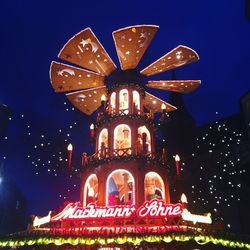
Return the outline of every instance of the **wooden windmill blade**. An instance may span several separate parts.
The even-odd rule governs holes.
[[[66,94],[67,97],[72,104],[80,111],[88,115],[91,115],[101,104],[101,96],[106,94],[107,91],[106,86],[100,86],[102,87],[90,88],[92,89],[83,90],[71,93]]]
[[[136,25],[134,26],[126,27],[113,32],[113,36],[116,48],[116,49],[120,64],[122,70],[134,69],[137,66],[146,50],[151,42],[156,33],[160,26],[152,25]]]
[[[68,65],[52,61],[50,68],[50,80],[55,92],[64,92],[90,88],[96,87],[105,85],[104,84],[104,76],[94,72],[83,69],[78,68]]]
[[[146,84],[147,87],[159,89],[164,90],[172,91],[182,93],[190,93],[197,89],[200,86],[201,82],[200,80],[162,80],[158,81],[148,81],[148,84]]]
[[[156,112],[162,112],[162,104],[166,105],[165,106],[166,112],[170,112],[175,110],[178,109],[174,106],[166,102],[151,94],[147,92],[145,92],[145,96],[143,100],[143,105],[149,110],[155,113]]]
[[[71,38],[64,46],[60,52],[58,56],[59,58],[80,66],[98,73],[107,76],[116,69],[116,66],[100,42],[90,28],[86,28]]]
[[[188,47],[181,45],[179,45],[179,46],[175,48],[142,70],[140,72],[141,74],[149,76],[156,74],[185,65],[196,61],[200,59],[198,55],[195,51]]]

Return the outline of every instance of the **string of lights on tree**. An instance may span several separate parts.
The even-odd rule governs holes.
[[[215,212],[225,206],[229,207],[234,203],[240,201],[240,190],[242,185],[239,180],[241,176],[246,173],[246,169],[241,167],[241,160],[238,156],[238,151],[234,148],[240,147],[242,134],[235,131],[228,127],[224,123],[216,121],[213,125],[209,126],[203,134],[196,138],[196,149],[189,158],[181,162],[182,169],[182,174],[186,174],[190,167],[195,168],[195,180],[191,186],[191,194],[190,201],[199,206],[209,209],[213,208]],[[64,200],[68,199],[72,190],[77,190],[78,186],[75,176],[80,170],[80,165],[77,169],[74,165],[73,172],[67,173],[67,154],[66,150],[67,146],[71,141],[72,134],[79,129],[77,126],[77,121],[73,121],[50,134],[45,128],[42,133],[38,133],[32,125],[32,121],[29,121],[24,114],[19,114],[12,119],[19,119],[22,125],[23,131],[23,136],[24,140],[29,146],[26,156],[32,166],[34,176],[38,176],[41,173],[47,172],[47,174],[55,177],[66,176],[70,180],[58,196]],[[64,102],[65,112],[76,112],[69,103]],[[202,156],[207,153],[208,157],[205,162],[202,162]],[[4,154],[2,160],[7,160],[9,154]],[[8,135],[4,138],[6,145],[8,142]],[[80,159],[81,156],[73,155]]]
[[[242,175],[246,174],[246,170],[241,158],[239,158],[239,153],[242,143],[242,134],[221,121],[216,121],[211,125],[207,126],[196,139],[195,146],[195,150],[182,164],[182,173],[185,174],[192,172],[190,201],[196,206],[201,207],[208,210],[213,208],[214,216],[219,215],[221,211],[224,211],[235,205],[238,206],[238,204],[241,200],[241,196],[242,182],[241,184]],[[231,224],[226,224],[229,229]]]
[[[51,131],[43,124],[37,125],[37,121],[35,122],[31,119],[29,114],[14,114],[13,118],[9,118],[9,123],[14,122],[18,124],[20,135],[14,138],[11,134],[4,137],[4,154],[2,155],[2,159],[7,162],[10,157],[11,159],[13,152],[13,142],[15,145],[15,140],[19,140],[25,150],[25,154],[23,156],[23,160],[27,160],[31,167],[34,177],[46,174],[58,178],[66,177],[68,180],[62,188],[62,193],[58,194],[59,198],[65,200],[69,197],[72,190],[77,190],[77,183],[74,177],[80,171],[77,167],[70,173],[66,172],[68,159],[67,154],[67,146],[71,141],[72,133],[78,129],[78,121],[73,121],[55,130]],[[75,109],[71,107],[67,102],[63,103],[66,112],[75,112]]]

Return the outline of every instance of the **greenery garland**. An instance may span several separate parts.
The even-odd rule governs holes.
[[[119,161],[126,162],[134,160],[140,160],[144,162],[146,164],[156,164],[166,168],[166,170],[170,172],[170,166],[165,162],[167,161],[162,160],[162,158],[158,156],[154,157],[148,156],[150,155],[145,155],[141,153],[142,154],[134,154],[123,156],[114,156],[103,158],[94,158],[90,161],[88,162],[87,167],[92,167],[94,166],[112,162],[116,161],[121,162]]]
[[[156,235],[153,234],[149,235],[143,235],[133,236],[127,235],[111,237],[67,237],[69,238],[61,237],[40,237],[36,238],[16,239],[0,239],[0,248],[11,247],[11,248],[18,247],[38,245],[46,245],[53,244],[57,246],[60,246],[65,244],[69,244],[74,246],[79,245],[88,245],[90,246],[96,244],[100,245],[115,244],[121,245],[123,244],[130,243],[134,245],[139,245],[144,242],[151,243],[171,243],[172,241],[183,242],[194,241],[200,245],[211,243],[215,245],[221,245],[225,247],[234,248],[241,248],[250,249],[250,243],[248,243],[241,241],[228,240],[207,235],[187,235],[183,234],[177,235],[174,234],[170,235]]]
[[[118,121],[131,120],[142,120],[147,124],[152,127],[155,127],[156,129],[156,126],[153,120],[153,119],[150,118],[144,115],[136,114],[128,114],[124,115],[120,114],[116,114],[110,115],[106,114],[101,117],[99,121],[96,122],[95,127],[95,128],[99,128],[101,127],[108,122]]]

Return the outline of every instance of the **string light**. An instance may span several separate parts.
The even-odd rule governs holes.
[[[192,153],[192,157],[194,162],[201,152],[207,151],[216,164],[216,174],[211,169],[211,165],[209,162],[205,162],[198,168],[197,179],[197,184],[194,189],[192,186],[192,194],[194,198],[193,203],[204,201],[200,196],[205,193],[204,188],[209,188],[207,193],[210,197],[206,200],[206,204],[220,210],[223,205],[230,206],[236,201],[239,202],[240,200],[238,189],[242,187],[238,180],[239,175],[245,174],[246,170],[241,169],[241,163],[242,161],[232,149],[237,145],[237,146],[241,145],[241,140],[242,134],[229,129],[226,124],[216,121],[215,126],[209,126],[202,136],[196,139],[197,146],[195,152]],[[44,132],[42,132],[36,136],[36,132],[33,128],[32,124],[23,113],[20,117],[24,123],[24,134],[32,138],[32,145],[25,156],[29,161],[33,168],[35,177],[45,170],[47,175],[52,175],[55,177],[62,176],[66,165],[65,162],[67,161],[65,152],[58,151],[68,144],[63,142],[71,141],[71,137],[75,134],[73,130],[78,122],[72,122],[65,128],[57,128],[54,136],[62,139],[53,141],[53,137]],[[71,180],[69,186],[65,186],[60,198],[68,197],[68,190],[73,190],[74,182]],[[222,187],[227,186],[227,192],[222,192]],[[72,175],[68,175],[68,179],[72,180],[75,179]],[[64,102],[65,108],[71,111],[68,107],[67,103]],[[6,136],[6,144],[11,139],[7,136]],[[217,147],[222,152],[219,152],[213,147]],[[79,170],[75,169],[74,171],[76,174]],[[210,185],[204,185],[205,181]],[[181,165],[186,165],[183,161]],[[219,198],[223,194],[223,199]],[[49,150],[51,154],[47,154]],[[5,155],[3,159],[7,159]]]
[[[75,178],[71,178],[65,174],[66,165],[65,161],[67,157],[66,152],[62,152],[61,149],[64,149],[67,144],[63,142],[65,139],[70,140],[74,129],[78,123],[75,121],[71,122],[62,128],[58,128],[53,131],[46,131],[45,128],[42,132],[42,126],[40,126],[41,133],[37,133],[38,126],[35,121],[32,121],[29,117],[29,115],[21,114],[15,116],[15,122],[18,123],[18,126],[22,134],[22,138],[24,138],[23,149],[26,153],[22,156],[25,160],[30,162],[31,172],[33,172],[35,178],[40,178],[37,176],[45,175],[49,175],[52,177],[56,178],[59,176],[61,178],[68,178],[68,181],[65,181],[65,184],[62,188],[62,192],[64,192],[64,197],[68,198],[68,189],[72,189],[76,182],[79,190],[79,180]],[[17,139],[12,136],[6,136],[4,139],[6,153],[11,159],[13,140]],[[2,155],[2,159],[6,161],[7,157]],[[64,104],[66,108],[68,105],[65,101]],[[14,119],[9,119],[10,122]],[[78,190],[75,187],[74,190]]]
[[[236,132],[224,123],[216,121],[214,126],[209,126],[203,130],[203,134],[196,138],[195,152],[192,152],[189,162],[189,166],[194,166],[198,160],[200,165],[196,171],[196,179],[192,181],[196,184],[194,189],[193,185],[191,191],[192,194],[191,199],[193,199],[193,203],[197,203],[197,206],[203,205],[207,205],[207,209],[214,207],[214,211],[222,211],[226,207],[237,206],[237,202],[241,201],[240,196],[241,192],[237,190],[243,187],[239,181],[240,175],[244,173],[242,166],[242,161],[238,154],[241,143],[239,139],[239,133]],[[201,156],[208,154],[209,158],[204,157],[204,162],[202,162]],[[205,197],[206,202],[202,202]],[[220,151],[216,150],[220,148]],[[207,185],[204,185],[206,181]]]

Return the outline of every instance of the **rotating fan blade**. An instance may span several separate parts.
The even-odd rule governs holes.
[[[143,100],[143,105],[149,110],[153,112],[162,112],[162,104],[166,105],[166,112],[170,112],[176,110],[177,108],[166,102],[165,102],[157,97],[147,92],[145,92],[145,96]]]
[[[116,67],[114,63],[100,42],[90,28],[86,28],[71,38],[64,46],[60,52],[58,56],[59,58],[67,61],[82,67],[89,69],[106,76],[110,74]]]
[[[196,89],[198,88],[201,83],[201,81],[199,80],[165,80],[167,81],[162,80],[160,81],[148,81],[148,84],[145,85],[148,87],[159,89],[172,91],[182,93],[190,93]]]
[[[104,86],[100,86],[102,87],[98,87],[90,89],[84,90],[66,94],[67,97],[74,106],[79,110],[84,113],[88,115],[91,115],[101,104],[101,97],[102,95],[106,95],[106,87]]]
[[[101,75],[87,70],[78,68],[64,64],[53,61],[52,61],[50,69],[50,79],[55,92],[64,92],[83,89],[96,87],[105,85],[104,84],[104,76]]]
[[[149,76],[156,74],[175,68],[194,62],[198,60],[199,58],[198,54],[195,51],[188,47],[181,45],[179,45],[179,46],[175,48],[142,70],[140,72],[141,74]]]
[[[157,31],[160,26],[150,25],[135,25],[137,26],[132,26],[117,30],[113,32],[113,36],[115,43],[116,49],[121,67],[122,70],[134,69],[138,64],[144,53],[148,47]]]

